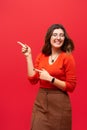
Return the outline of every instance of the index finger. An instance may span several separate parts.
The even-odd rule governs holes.
[[[38,72],[42,72],[43,71],[35,68],[33,69]]]
[[[22,42],[18,41],[16,42],[21,45],[22,47],[26,47],[25,46]]]

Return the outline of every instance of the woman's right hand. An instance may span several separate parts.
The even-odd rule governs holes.
[[[26,57],[30,55],[28,54],[31,54],[31,48],[27,45],[25,43],[23,47],[22,45],[22,52]]]

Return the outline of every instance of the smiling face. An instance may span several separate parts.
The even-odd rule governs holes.
[[[60,28],[58,29],[54,29],[54,30],[50,39],[50,41],[52,48],[56,48],[57,49],[61,48],[62,44],[63,45],[65,37],[64,35],[64,31]]]

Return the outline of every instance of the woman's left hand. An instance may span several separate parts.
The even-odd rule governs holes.
[[[39,72],[40,77],[39,78],[43,80],[51,81],[52,80],[52,76],[44,69],[42,69],[41,72]]]

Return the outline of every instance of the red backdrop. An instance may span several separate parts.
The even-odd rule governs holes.
[[[87,70],[86,63],[86,52],[87,44],[86,40],[87,30],[87,20],[86,16],[87,6],[87,1],[85,0],[63,0],[61,1],[55,0],[5,0],[0,0],[0,130],[29,130],[30,128],[30,121],[32,106],[36,95],[38,90],[38,85],[32,86],[30,84],[27,79],[27,74],[26,61],[24,57],[21,52],[21,48],[17,43],[18,40],[22,42],[26,43],[31,46],[33,55],[33,59],[35,59],[37,54],[39,53],[44,42],[44,37],[48,27],[52,24],[55,23],[59,23],[63,24],[72,38],[75,43],[76,50],[75,48],[74,55],[76,60],[77,72],[77,86],[75,90],[72,94],[70,94],[73,111],[73,130],[87,130],[87,104],[86,100],[87,96],[87,87],[86,74]]]

